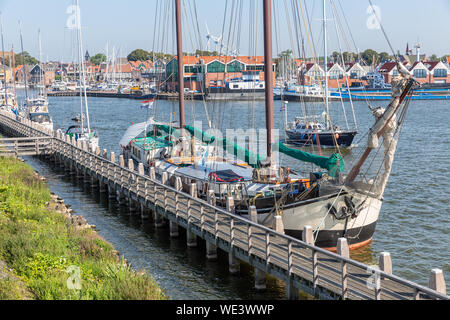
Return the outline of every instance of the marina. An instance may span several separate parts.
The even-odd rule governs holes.
[[[22,25],[19,21],[21,55],[5,51],[3,25],[1,26],[3,82],[0,92],[0,159],[17,170],[12,157],[34,167],[34,182],[19,174],[24,184],[39,191],[47,186],[53,191],[64,182],[58,193],[73,198],[65,189],[76,188],[84,193],[73,204],[81,209],[86,201],[96,208],[74,215],[68,204],[61,212],[76,228],[100,228],[100,235],[121,249],[122,259],[115,250],[109,251],[118,268],[126,267],[128,273],[147,280],[143,297],[218,299],[421,300],[448,300],[448,256],[447,181],[442,122],[448,111],[450,58],[421,55],[421,45],[417,43],[415,56],[407,43],[406,55],[395,49],[371,1],[369,7],[374,13],[388,53],[368,49],[360,53],[340,0],[323,0],[317,8],[301,1],[281,4],[275,0],[232,1],[232,6],[225,5],[221,37],[212,35],[207,25],[207,51],[202,46],[196,3],[158,0],[154,13],[153,42],[150,50],[136,49],[123,59],[123,48],[106,44],[105,52],[91,57],[87,49],[92,31],[84,27],[79,0],[67,10],[72,62],[43,62],[41,32],[38,28],[39,61],[25,51]],[[196,272],[188,265],[173,266],[172,279],[164,278],[154,287],[152,278],[166,272],[153,266],[162,248],[159,243],[178,247],[163,260],[172,261],[173,255],[195,256],[195,263],[204,265]],[[2,170],[10,185],[1,186],[0,218],[8,223],[10,214],[19,214],[11,197],[14,186],[8,167]],[[101,218],[98,212],[119,217],[124,224],[133,223],[127,242],[157,234],[163,241],[150,244],[127,246],[117,220]],[[211,283],[208,273],[218,273],[218,280],[231,284],[223,292]],[[93,271],[83,269],[83,281],[98,281],[98,297],[106,296],[100,281],[88,276]],[[242,26],[248,24],[249,47],[241,54]],[[0,267],[12,263],[0,246]],[[289,35],[290,47],[280,51],[280,37]],[[34,281],[14,266],[26,286]],[[76,285],[81,295],[94,298],[86,287]],[[47,206],[65,201],[53,193]],[[185,280],[188,294],[174,284]],[[240,287],[230,277],[246,278]],[[27,260],[40,259],[41,253],[33,253]],[[425,125],[424,120],[433,122],[435,132]],[[51,257],[64,265],[66,258]],[[217,49],[211,52],[211,40]]]
[[[137,212],[142,218],[151,214],[156,227],[162,227],[165,219],[169,220],[171,236],[178,237],[179,227],[186,228],[188,245],[196,246],[197,237],[207,240],[206,253],[208,259],[217,259],[217,247],[229,253],[230,272],[237,272],[239,268],[238,258],[261,270],[255,276],[255,287],[266,287],[264,273],[269,273],[286,281],[286,296],[291,299],[298,298],[298,289],[323,299],[349,298],[358,299],[428,299],[433,298],[448,299],[445,295],[390,275],[392,268],[389,260],[380,260],[381,271],[377,271],[379,278],[375,280],[371,293],[367,280],[372,274],[372,269],[349,258],[349,250],[345,237],[340,240],[338,246],[338,255],[329,252],[313,245],[312,229],[304,229],[304,242],[282,235],[282,229],[273,230],[230,213],[233,202],[229,202],[228,212],[213,206],[214,198],[211,198],[210,204],[196,198],[193,184],[190,195],[181,191],[181,179],[176,180],[175,186],[170,186],[167,174],[158,183],[153,170],[146,178],[142,164],[136,172],[132,161],[126,167],[121,156],[117,164],[114,152],[110,154],[105,150],[101,153],[99,147],[94,153],[90,152],[87,143],[76,143],[74,139],[65,138],[59,133],[52,137],[52,132],[25,120],[17,121],[11,115],[2,112],[0,121],[2,130],[10,135],[27,136],[34,141],[39,136],[49,137],[51,147],[43,149],[41,155],[53,155],[53,159],[65,168],[68,173],[83,179],[93,187],[98,187],[100,192],[107,192],[109,197],[129,206],[130,212]],[[445,286],[441,271],[434,269],[432,273],[436,278],[429,282],[435,285],[435,290],[441,290]],[[337,273],[337,277],[328,278],[329,271]]]

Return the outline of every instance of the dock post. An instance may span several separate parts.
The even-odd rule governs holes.
[[[190,247],[196,247],[197,245],[197,236],[193,233],[191,232],[190,221],[190,212],[188,212],[188,227],[186,231],[187,242],[187,246]],[[195,183],[192,183],[190,186],[190,196],[194,198],[197,198],[197,187]]]
[[[143,163],[139,163],[138,168],[138,174],[142,176],[146,175],[145,174],[144,165]]]
[[[430,289],[434,290],[440,293],[445,295],[447,294],[446,289],[446,285],[443,272],[441,269],[432,269],[430,274],[429,285]]]
[[[163,227],[164,225],[164,221],[161,215],[157,212],[156,207],[154,213],[154,217],[155,227],[158,228]],[[168,176],[167,172],[163,172],[161,178],[161,183],[165,186],[168,180]],[[166,205],[165,200],[164,198],[164,206]],[[164,209],[165,210],[166,210],[165,206]]]
[[[303,232],[302,235],[302,241],[310,245],[314,245],[314,238],[311,226],[304,226]]]
[[[115,152],[111,152],[110,155],[110,160],[112,163],[116,163],[116,161]]]
[[[178,194],[176,194],[175,197],[176,202],[175,209],[176,219],[177,221],[171,221],[169,222],[170,226],[170,236],[173,238],[175,238],[179,236],[179,228],[177,222],[178,220]],[[175,188],[177,191],[181,191],[182,189],[182,182],[180,177],[176,177],[175,180]]]
[[[274,229],[275,231],[280,233],[282,234],[286,233],[284,231],[284,227],[282,219],[282,216],[278,215],[276,215],[274,221]]]
[[[149,176],[151,180],[155,181],[156,179],[156,174],[154,166],[153,168],[152,166],[149,170]]]
[[[119,166],[123,168],[125,167],[124,155],[123,157],[123,155],[119,155]]]
[[[103,149],[102,156],[104,159],[107,159],[108,157],[107,149]]]
[[[257,290],[265,290],[266,288],[266,275],[265,271],[262,270],[255,267],[254,266],[254,270],[255,288]],[[257,210],[255,206],[251,206],[250,208],[249,217],[252,222],[257,223],[258,223],[258,219]]]
[[[145,220],[148,219],[148,210],[146,210],[146,206],[145,205],[146,199],[144,199],[144,203],[138,202],[139,207],[141,216],[141,219]],[[138,166],[138,173],[140,176],[144,176],[145,174],[144,164],[143,163],[139,163]],[[145,187],[146,185],[147,187],[147,183],[145,183],[144,188],[144,193],[146,192]],[[139,199],[139,196],[138,197]]]
[[[298,300],[299,298],[299,291],[294,285],[293,263],[293,245],[292,241],[289,240],[287,246],[288,244],[288,266],[286,284],[286,298],[289,300]]]
[[[342,300],[345,300],[347,297],[347,280],[348,276],[347,271],[347,264],[344,260],[341,263],[341,292]],[[349,258],[349,248],[348,243],[346,238],[339,238],[338,240],[337,247],[337,251],[338,255],[343,256],[341,257]]]
[[[234,235],[235,237],[234,230],[234,222],[232,219],[230,226],[231,230],[230,231],[230,250],[228,256],[229,254],[229,271],[231,274],[235,274],[239,273],[240,269],[240,263],[239,259],[236,258],[234,254]],[[229,196],[227,196],[226,201],[226,208],[227,212],[229,212],[233,213],[235,207],[234,202],[234,198]]]
[[[317,252],[316,250],[312,250],[312,260],[313,282],[313,290],[315,294],[318,286],[318,259]],[[309,245],[315,245],[315,241],[312,228],[311,226],[304,226],[304,228],[302,234],[302,241]]]
[[[217,260],[217,247],[206,239],[206,256],[208,260]],[[211,205],[215,205],[215,194],[214,190],[208,190],[207,196],[207,200]]]
[[[392,262],[391,257],[389,252],[381,252],[379,256],[379,266],[380,270],[385,272],[389,274],[392,274]]]
[[[134,164],[133,159],[128,159],[128,169],[133,172],[134,172]]]

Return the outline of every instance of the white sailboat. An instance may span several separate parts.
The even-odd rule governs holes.
[[[86,72],[83,47],[83,42],[81,26],[81,18],[79,15],[79,10],[76,10],[76,17],[77,25],[76,23],[78,48],[79,77],[80,87],[80,115],[74,119],[75,124],[69,127],[65,133],[71,137],[74,137],[76,141],[86,141],[92,151],[95,151],[99,145],[99,138],[96,131],[91,128],[87,95]],[[76,6],[79,7],[79,1],[76,0]]]
[[[34,122],[36,122],[43,126],[48,130],[54,130],[53,122],[48,109],[48,102],[46,90],[44,82],[44,75],[42,61],[42,52],[41,35],[40,30],[38,30],[39,52],[39,82],[40,86],[39,93],[36,98],[28,98],[25,105],[26,107],[26,114],[28,119]]]

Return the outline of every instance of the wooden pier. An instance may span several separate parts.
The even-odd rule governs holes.
[[[278,225],[274,230],[256,223],[256,209],[252,208],[252,219],[248,220],[233,214],[233,199],[228,199],[226,210],[215,206],[214,192],[210,191],[207,201],[199,199],[195,184],[188,184],[180,178],[172,179],[166,173],[157,178],[152,168],[146,176],[142,162],[136,168],[133,161],[125,163],[123,157],[98,148],[92,152],[89,145],[73,139],[59,131],[55,132],[46,130],[39,125],[18,117],[10,112],[0,111],[0,130],[5,134],[15,137],[23,137],[28,140],[45,141],[46,147],[38,150],[51,161],[65,169],[67,174],[74,175],[83,180],[99,192],[108,194],[108,198],[128,207],[131,214],[138,214],[144,219],[153,219],[156,229],[168,225],[171,237],[179,237],[179,227],[186,229],[187,246],[195,247],[200,239],[206,241],[206,258],[216,260],[218,248],[229,254],[229,269],[231,273],[238,273],[241,260],[255,268],[255,288],[264,290],[266,273],[276,277],[286,282],[286,298],[296,299],[300,290],[321,299],[398,300],[440,299],[449,301],[442,269],[432,269],[428,288],[393,275],[390,253],[382,253],[379,258],[379,269],[350,259],[346,238],[338,239],[338,255],[315,246],[311,227],[305,227],[303,241],[284,235],[282,225]]]

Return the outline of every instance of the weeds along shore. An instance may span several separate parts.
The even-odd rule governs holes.
[[[45,179],[41,177],[28,165],[17,159],[0,157],[0,299],[76,300],[80,299],[91,300],[166,300],[167,298],[163,291],[147,272],[135,272],[112,246],[106,241],[80,216],[72,215],[72,210],[56,195],[51,194]]]

